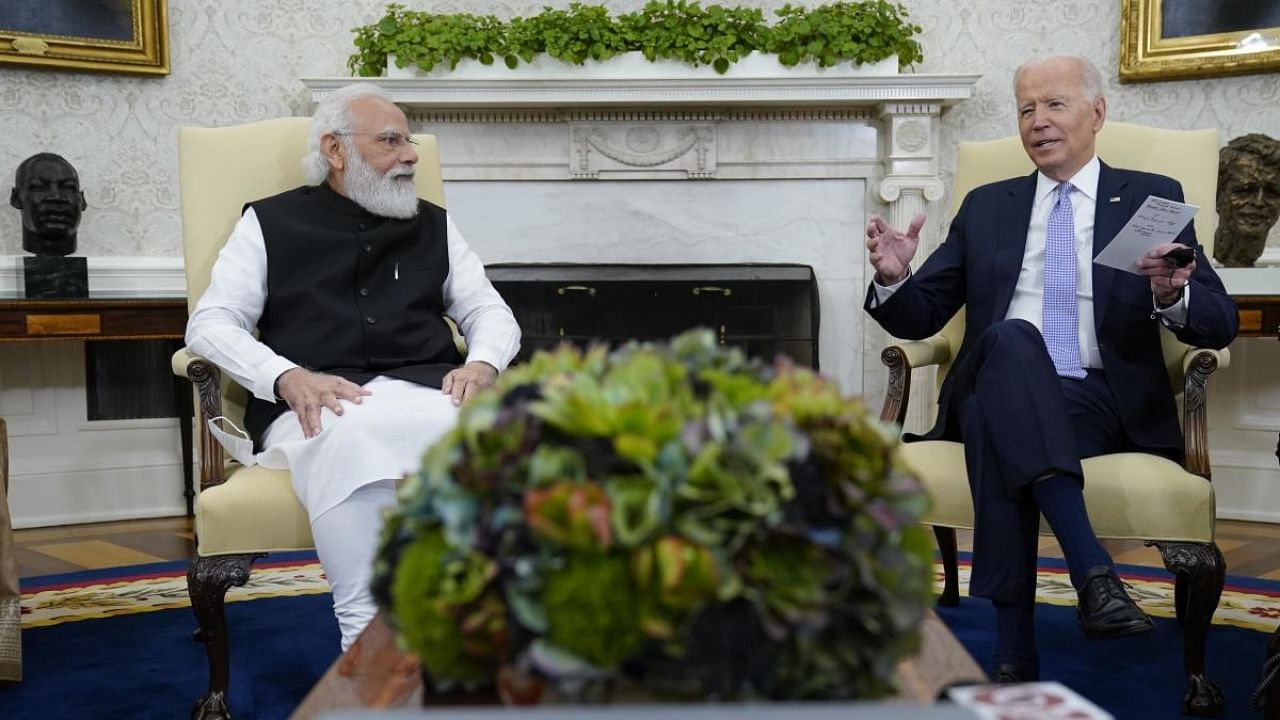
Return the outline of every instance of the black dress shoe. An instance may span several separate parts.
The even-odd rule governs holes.
[[[1085,635],[1089,638],[1119,637],[1147,632],[1154,629],[1152,621],[1129,596],[1120,580],[1110,568],[1100,565],[1090,569],[1082,586],[1078,592],[1077,614]]]

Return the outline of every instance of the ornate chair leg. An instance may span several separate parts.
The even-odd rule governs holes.
[[[943,565],[944,573],[944,589],[938,600],[938,605],[945,607],[953,607],[959,604],[958,577],[958,559],[956,533],[954,528],[939,526],[934,526],[933,529]]]
[[[1174,586],[1174,598],[1175,616],[1180,629],[1185,629],[1185,624],[1188,596],[1188,578],[1183,575],[1176,575]]]
[[[187,575],[189,598],[199,626],[196,638],[205,642],[209,672],[209,689],[199,698],[192,711],[192,720],[229,720],[230,714],[227,698],[229,681],[229,651],[224,608],[225,594],[231,586],[243,586],[249,577],[252,562],[263,554],[246,554],[222,556],[195,557],[190,564]]]
[[[1183,597],[1177,600],[1179,613],[1183,618],[1184,648],[1184,664],[1188,685],[1182,704],[1183,714],[1204,717],[1220,717],[1223,713],[1223,699],[1221,691],[1209,678],[1205,669],[1205,650],[1207,634],[1224,586],[1225,576],[1225,560],[1216,545],[1211,543],[1171,543],[1155,542],[1167,569],[1185,583]]]

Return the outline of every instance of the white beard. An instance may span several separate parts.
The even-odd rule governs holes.
[[[348,168],[343,178],[344,189],[350,199],[371,213],[380,216],[401,219],[410,219],[418,213],[418,200],[415,187],[411,180],[398,179],[404,177],[413,178],[414,166],[406,163],[398,164],[384,174],[380,174],[365,160],[357,149],[350,147],[347,152]]]

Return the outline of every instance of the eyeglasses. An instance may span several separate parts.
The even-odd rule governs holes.
[[[376,141],[391,150],[399,150],[404,148],[406,144],[417,146],[418,142],[413,138],[394,131],[388,132],[373,132],[333,131],[334,136],[374,135]]]

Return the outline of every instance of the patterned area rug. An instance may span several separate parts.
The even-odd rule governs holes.
[[[1229,576],[1213,620],[1214,624],[1225,625],[1270,633],[1280,624],[1280,582]],[[1158,569],[1133,566],[1119,566],[1119,571],[1131,595],[1148,614],[1156,617],[1175,618],[1173,576]],[[1061,561],[1041,558],[1038,570],[1037,585],[1037,603],[1075,607],[1077,600],[1066,569]],[[970,565],[962,560],[958,567],[962,594],[968,586]],[[935,568],[935,588],[940,593],[943,586],[942,568],[938,564]]]
[[[23,627],[40,627],[76,621],[189,606],[184,563],[165,563],[97,573],[81,573],[24,580],[21,607]],[[255,564],[247,585],[229,590],[227,603],[274,597],[328,593],[327,582],[313,553],[300,553]],[[1280,624],[1280,583],[1229,576],[1213,623],[1270,633]],[[1172,575],[1150,568],[1124,566],[1119,569],[1133,596],[1149,614],[1157,617],[1174,618]],[[1060,606],[1074,606],[1077,599],[1065,569],[1058,560],[1042,559],[1038,574],[1037,602]],[[959,566],[961,588],[968,586],[970,566],[963,560]],[[937,591],[942,589],[942,566],[935,566]]]
[[[121,569],[112,576],[101,573],[80,573],[24,579],[22,585],[21,613],[23,628],[44,627],[63,623],[190,606],[186,584],[186,563],[164,563]],[[226,600],[230,603],[264,598],[328,593],[328,585],[319,563],[311,553],[293,553],[299,557],[280,558],[273,556],[264,562],[255,563],[249,581],[242,587],[229,589]]]

